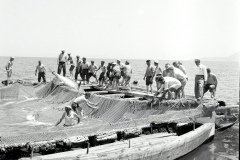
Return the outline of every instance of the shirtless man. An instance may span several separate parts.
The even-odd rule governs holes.
[[[216,74],[212,74],[210,68],[207,68],[207,75],[208,73],[206,84],[204,86],[204,91],[203,95],[204,94],[209,90],[211,94],[211,98],[214,98],[215,99],[216,90],[218,82],[217,83],[217,79],[215,75]]]
[[[41,82],[41,78],[42,78],[44,83],[46,82],[46,77],[45,79],[46,71],[45,67],[42,63],[40,59],[37,66],[36,65],[35,76],[37,76],[37,71],[38,73],[38,82]]]
[[[8,85],[11,78],[12,72],[12,68],[14,57],[11,56],[10,59],[7,64],[5,68],[6,68],[7,74],[7,81],[6,85]]]
[[[83,117],[83,110],[81,106],[83,103],[87,104],[87,106],[94,110],[98,108],[97,104],[95,104],[91,102],[88,100],[90,96],[90,93],[85,93],[85,95],[82,95],[74,100],[71,106],[72,108],[75,112],[76,113],[80,116]]]
[[[146,80],[147,95],[149,92],[149,85],[150,87],[150,91],[152,94],[152,83],[154,82],[151,81],[153,76],[154,70],[153,66],[151,66],[151,60],[147,60],[146,62],[147,66],[145,74],[143,80],[147,79]]]
[[[181,82],[175,78],[169,77],[162,77],[159,79],[161,84],[162,84],[160,88],[157,93],[158,94],[160,94],[163,90],[163,93],[159,100],[161,101],[164,97],[165,98],[166,93],[169,92],[171,93],[169,95],[171,96],[167,98],[170,99],[172,99],[172,94],[171,92],[175,92],[175,94],[174,98],[177,99],[175,98],[179,97],[179,91],[181,87]]]

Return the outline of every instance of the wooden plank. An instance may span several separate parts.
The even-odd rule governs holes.
[[[104,94],[108,93],[108,91],[87,91],[85,92],[91,93]]]

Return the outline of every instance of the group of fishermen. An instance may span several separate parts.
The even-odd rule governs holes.
[[[104,86],[108,88],[110,87],[114,88],[118,88],[119,85],[129,86],[130,84],[132,69],[130,65],[129,61],[126,61],[124,65],[119,58],[116,62],[111,62],[106,65],[105,66],[105,61],[101,61],[101,63],[98,67],[92,60],[89,64],[84,56],[81,61],[80,56],[76,55],[76,64],[73,59],[73,58],[69,52],[66,56],[64,50],[62,50],[58,58],[58,74],[61,74],[61,71],[63,71],[63,76],[66,76],[66,64],[70,64],[71,65],[69,69],[70,73],[70,78],[73,78],[73,71],[75,67],[75,74],[74,78],[77,82],[80,74],[80,84],[82,81],[84,85],[89,83],[89,78],[94,77],[99,85],[101,86],[106,85]],[[101,72],[98,78],[97,78],[96,72],[100,70]],[[118,81],[122,78],[122,82]]]
[[[155,77],[156,84],[157,88],[157,93],[156,91],[155,96],[163,92],[162,97],[161,95],[160,100],[165,99],[163,98],[170,99],[172,99],[173,97],[172,93],[175,93],[174,98],[185,98],[185,94],[184,89],[187,83],[188,79],[185,68],[181,62],[177,61],[173,62],[172,67],[169,63],[165,64],[165,70],[162,70],[160,66],[159,65],[158,61],[154,61],[154,66],[151,65],[151,60],[147,60],[146,62],[147,66],[145,74],[143,79],[146,81],[147,91],[147,95],[150,87],[150,91],[152,94],[152,90],[153,78]],[[205,93],[209,90],[212,98],[215,98],[215,96],[217,85],[217,79],[215,75],[211,73],[211,72],[210,68],[206,68],[206,66],[200,63],[200,59],[195,59],[195,63],[198,69],[195,76],[195,86],[194,90],[196,99],[199,99],[203,97]],[[168,93],[167,98],[166,97],[167,92]]]

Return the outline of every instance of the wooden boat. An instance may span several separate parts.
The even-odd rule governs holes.
[[[208,117],[208,122],[201,125],[191,131],[181,135],[177,135],[176,133],[167,133],[167,132],[141,136],[139,137],[123,141],[120,141],[109,144],[83,149],[54,154],[43,156],[34,157],[33,159],[39,160],[54,159],[75,159],[77,158],[83,160],[108,160],[106,159],[112,160],[116,159],[120,160],[131,159],[143,159],[160,160],[175,159],[181,157],[186,154],[190,152],[208,140],[213,138],[215,133],[215,111],[210,119]],[[184,126],[187,124],[179,124],[179,126]]]

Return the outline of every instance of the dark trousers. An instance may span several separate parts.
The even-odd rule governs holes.
[[[43,82],[46,82],[45,76],[45,72],[39,72],[38,75],[38,82],[41,82],[41,77],[43,80]]]
[[[59,62],[58,68],[58,72],[59,76],[61,73],[62,68],[63,70],[63,75],[65,78],[66,72],[66,66],[65,62]]]
[[[196,75],[195,78],[195,89],[194,87],[195,96],[196,98],[200,98],[203,94],[203,89],[204,83],[203,85],[204,81],[204,76],[202,75]]]
[[[88,73],[89,75],[89,70],[87,69],[83,69],[82,72],[82,80],[85,81],[85,79],[88,83],[89,79],[89,77]]]

